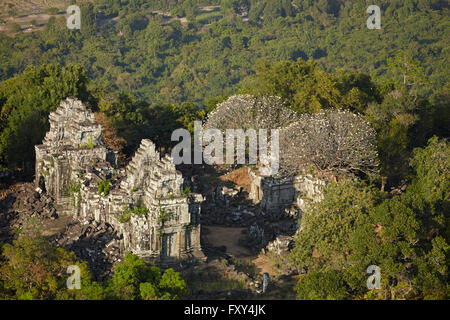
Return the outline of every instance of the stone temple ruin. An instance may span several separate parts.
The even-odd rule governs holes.
[[[46,135],[42,144],[35,147],[36,155],[36,185],[54,198],[57,211],[75,216],[79,221],[87,223],[108,223],[121,238],[121,250],[135,253],[156,263],[169,264],[180,260],[204,258],[200,245],[200,226],[199,221],[200,205],[203,200],[201,195],[192,193],[185,187],[183,175],[176,169],[170,156],[162,157],[151,140],[143,140],[138,150],[126,168],[117,168],[116,153],[107,148],[102,140],[102,127],[95,121],[94,114],[75,98],[69,98],[61,102],[59,109],[50,114],[50,130]]]
[[[325,186],[327,181],[316,178],[309,174],[305,175],[300,175],[283,178],[278,178],[263,176],[249,169],[248,172],[251,180],[249,197],[255,205],[258,204],[261,209],[269,213],[283,211],[293,206],[303,211],[308,203],[315,202],[319,202],[322,198],[322,190]]]

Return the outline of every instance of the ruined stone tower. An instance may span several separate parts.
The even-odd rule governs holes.
[[[184,187],[184,179],[169,156],[161,157],[151,140],[143,140],[135,155],[126,168],[117,168],[115,153],[107,148],[102,141],[102,127],[95,121],[94,114],[75,98],[68,98],[60,104],[58,109],[50,114],[50,129],[41,145],[36,146],[36,185],[54,197],[58,212],[75,215],[82,222],[104,222],[110,224],[122,238],[123,251],[130,251],[144,258],[148,258],[157,263],[168,264],[179,260],[204,258],[200,245],[200,227],[198,218],[202,196],[197,194],[192,194],[189,189]]]

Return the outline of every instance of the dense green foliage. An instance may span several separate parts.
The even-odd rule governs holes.
[[[0,299],[22,299],[71,300],[94,300],[105,299],[138,300],[142,299],[149,300],[162,299],[166,300],[181,299],[187,292],[187,287],[185,281],[181,279],[179,274],[172,269],[167,269],[162,275],[160,269],[130,253],[126,254],[123,262],[115,267],[113,276],[104,284],[92,281],[92,275],[86,263],[76,258],[75,254],[64,249],[55,247],[42,237],[21,236],[11,244],[6,244],[1,248],[0,265]],[[68,290],[66,282],[70,275],[66,273],[67,267],[73,265],[79,266],[81,278],[80,289]]]
[[[361,182],[348,182],[329,185],[325,192],[324,200],[303,214],[301,230],[297,237],[294,250],[291,254],[294,264],[300,270],[307,271],[300,279],[297,288],[298,298],[303,299],[329,299],[355,298],[408,299],[418,298],[431,299],[448,299],[450,293],[448,284],[449,272],[450,236],[449,232],[450,178],[450,147],[448,143],[435,137],[430,140],[426,148],[415,150],[415,157],[410,161],[415,171],[414,180],[403,195],[391,196]],[[368,276],[365,271],[369,265],[377,265],[381,270],[381,290],[368,291],[366,284]],[[323,286],[318,286],[317,279],[319,279]]]
[[[52,245],[46,240],[40,237],[24,237],[14,241],[13,245],[5,244],[2,248],[2,255],[0,258],[0,299],[74,299],[104,299],[103,289],[100,284],[93,282],[91,273],[86,263],[77,259],[74,253]],[[66,282],[69,276],[66,272],[69,265],[76,265],[80,268],[81,282],[81,290],[71,290],[67,289]]]
[[[120,299],[133,300],[140,299],[151,300],[162,299],[166,300],[182,298],[187,292],[187,287],[185,282],[181,279],[179,274],[172,269],[168,269],[161,275],[160,269],[146,262],[135,255],[129,253],[125,255],[124,262],[116,267],[113,276],[109,281],[106,290],[107,296],[114,299]]]
[[[89,76],[96,79],[96,83],[116,89],[133,90],[136,95],[153,102],[176,103],[187,101],[203,104],[210,98],[235,93],[244,78],[253,73],[253,67],[260,58],[268,61],[314,59],[328,72],[339,70],[355,71],[401,79],[401,75],[388,67],[388,59],[400,50],[423,63],[425,75],[430,76],[430,83],[420,89],[427,92],[446,83],[449,70],[448,62],[449,56],[448,47],[449,31],[448,8],[442,1],[386,0],[377,2],[382,10],[382,30],[368,30],[366,26],[368,1],[317,1],[297,0],[292,3],[283,0],[171,1],[120,1],[100,0],[91,5],[82,5],[83,26],[80,32],[67,30],[64,18],[51,18],[42,32],[19,34],[12,38],[5,34],[0,35],[0,79],[4,80],[23,70],[26,65],[58,62],[63,65],[78,63],[85,67]],[[156,10],[170,11],[174,16],[187,17],[187,23],[162,17]],[[198,6],[210,4],[223,6],[212,11],[201,11]],[[205,19],[204,15],[218,14],[219,19]],[[238,14],[248,11],[248,22]]]
[[[84,101],[88,101],[87,82],[87,76],[82,66],[68,66],[64,68],[57,65],[45,65],[39,68],[30,67],[17,77],[5,81],[0,84],[0,165],[6,165],[11,168],[28,168],[33,166],[31,156],[34,151],[34,145],[40,144],[49,128],[48,121],[48,114],[56,109],[62,99],[71,96],[77,96]]]
[[[246,91],[256,95],[274,95],[282,97],[285,103],[295,111],[300,113],[309,112],[316,112],[322,109],[333,108],[342,108],[349,109],[355,112],[362,112],[369,102],[380,101],[380,95],[377,91],[376,85],[372,81],[368,75],[357,73],[342,73],[338,76],[327,73],[321,69],[317,63],[312,61],[304,62],[301,58],[296,61],[282,61],[275,63],[261,62],[256,68],[257,74],[253,77],[249,77]]]
[[[193,120],[205,118],[204,108],[209,111],[226,96],[242,90],[256,94],[278,94],[294,109],[300,112],[314,112],[322,108],[341,107],[364,113],[369,103],[379,103],[397,85],[402,84],[415,96],[405,95],[402,102],[383,101],[382,113],[370,109],[368,113],[379,133],[380,153],[384,175],[398,183],[408,170],[404,165],[413,147],[423,145],[435,132],[428,128],[435,126],[448,130],[441,113],[448,114],[448,89],[441,89],[447,82],[448,66],[448,8],[440,2],[406,1],[381,1],[382,15],[382,30],[368,30],[365,25],[368,16],[364,2],[334,1],[276,1],[258,0],[114,1],[101,0],[81,5],[83,21],[81,32],[68,30],[64,18],[50,18],[43,31],[14,35],[0,34],[0,79],[7,79],[28,66],[54,62],[67,67],[51,66],[29,69],[24,74],[0,84],[0,134],[1,166],[10,168],[23,167],[32,169],[32,146],[40,142],[48,126],[47,113],[57,107],[57,100],[68,95],[75,95],[106,115],[120,137],[125,138],[124,152],[130,155],[143,137],[150,138],[161,148],[170,148],[170,132],[181,126],[191,128]],[[438,114],[422,103],[416,96],[429,97],[434,89],[440,109]],[[55,84],[42,82],[50,74],[42,69],[56,69]],[[187,23],[161,16],[160,12],[170,12],[175,17],[187,17]],[[219,20],[211,23],[200,17],[220,14]],[[410,140],[411,130],[422,129],[419,139]],[[391,111],[393,103],[405,105],[400,113]],[[29,137],[24,144],[14,144],[19,137]],[[82,65],[86,71],[80,74],[80,67],[71,67],[70,63]],[[426,121],[439,122],[431,125],[419,121],[426,117]],[[25,81],[35,73],[34,77],[31,86]],[[248,22],[240,15],[248,11]],[[17,111],[11,116],[12,103]],[[398,51],[402,58],[393,59]],[[85,76],[96,80],[88,83]],[[381,76],[373,79],[366,74]],[[86,87],[90,88],[91,96],[86,93]],[[206,5],[220,6],[203,9]],[[17,94],[29,90],[30,94]]]

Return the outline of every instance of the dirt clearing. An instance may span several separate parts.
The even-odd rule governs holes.
[[[202,226],[203,230],[205,230],[205,238],[208,244],[212,246],[217,247],[225,246],[227,254],[235,258],[241,259],[244,258],[249,258],[253,256],[250,251],[246,248],[239,244],[239,240],[242,236],[242,232],[247,228],[236,228],[213,226]]]

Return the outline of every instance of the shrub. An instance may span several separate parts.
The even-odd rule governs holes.
[[[169,210],[166,210],[164,207],[160,206],[159,213],[158,221],[162,223],[164,223],[166,221],[170,220],[171,216],[172,216],[173,212]]]
[[[182,298],[187,292],[187,286],[185,281],[181,278],[179,273],[169,268],[162,274],[160,268],[154,266],[135,255],[131,253],[127,253],[122,263],[116,266],[113,276],[108,282],[107,292],[108,298],[115,299],[135,300],[139,299],[150,300],[172,300]]]
[[[99,179],[98,184],[98,194],[101,195],[107,196],[109,194],[110,188],[110,181],[108,178],[106,181],[101,179]]]
[[[183,193],[188,199],[191,195],[191,191],[189,187],[187,186],[185,186],[183,192]]]
[[[10,26],[10,30],[15,33],[18,32],[20,32],[22,29],[20,24],[16,23],[11,23]]]
[[[126,223],[130,221],[131,219],[131,212],[124,210],[118,220],[121,223]]]
[[[124,223],[129,222],[132,214],[137,215],[144,215],[147,219],[148,217],[149,210],[143,205],[140,206],[136,206],[132,208],[125,206],[121,215],[119,218],[119,222]]]
[[[344,300],[348,294],[343,282],[342,275],[339,271],[332,270],[321,272],[313,271],[305,275],[300,278],[296,287],[297,294],[297,298],[301,300]]]
[[[59,13],[59,9],[55,7],[50,7],[52,8],[47,8],[45,11],[49,14],[57,14]]]
[[[72,194],[76,193],[80,192],[81,188],[81,183],[78,182],[74,180],[73,179],[69,185],[67,185],[65,193],[67,195],[74,195]]]
[[[81,149],[93,149],[95,145],[94,144],[92,135],[89,139],[89,143],[85,144],[81,146]]]

